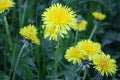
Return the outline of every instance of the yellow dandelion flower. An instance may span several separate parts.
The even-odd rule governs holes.
[[[78,48],[74,47],[69,47],[71,48],[67,49],[65,56],[64,54],[65,60],[66,58],[68,62],[73,62],[73,64],[80,63],[81,60],[84,59],[84,55],[83,57],[84,53],[83,52],[78,50]]]
[[[9,10],[12,6],[13,8],[15,3],[11,0],[0,0],[0,13],[2,13],[6,10]]]
[[[52,28],[53,29],[54,28],[57,32],[58,33],[66,30],[70,30],[70,27],[74,25],[75,25],[76,21],[77,21],[75,17],[76,15],[71,9],[71,8],[66,7],[68,6],[63,6],[62,4],[58,3],[56,4],[54,4],[50,7],[46,9],[42,16],[43,23],[46,27],[47,28]]]
[[[46,38],[49,37],[49,40],[57,40],[57,34],[58,34],[56,30],[53,28],[54,29],[50,28],[46,28],[45,31],[44,37]]]
[[[30,40],[34,43],[39,45],[40,43],[39,39],[37,37],[37,30],[34,25],[33,25],[29,24],[31,25],[25,26],[22,28],[21,28],[19,33],[24,37],[29,40]]]
[[[40,41],[37,36],[33,36],[32,38],[31,36],[31,41],[36,44],[39,45],[40,45]]]
[[[62,37],[63,39],[64,37],[63,33],[64,34],[68,34],[67,33],[66,31],[63,31],[59,33],[53,28],[47,28],[45,29],[44,38],[50,37],[49,38],[49,40],[53,40],[57,41],[58,37],[58,35]]]
[[[103,53],[99,54],[96,54],[93,58],[93,63],[95,64],[94,68],[99,71],[102,75],[102,76],[106,75],[106,76],[115,74],[117,70],[117,68],[116,61],[114,59],[110,59],[110,55],[107,55]]]
[[[86,20],[83,20],[79,23],[75,25],[77,26],[73,26],[73,29],[75,30],[79,29],[77,30],[82,31],[86,30],[86,28],[87,24],[88,24]]]
[[[106,15],[102,13],[98,12],[92,12],[92,16],[93,15],[95,19],[100,20],[104,20],[106,17]]]
[[[92,40],[83,40],[79,42],[78,43],[76,46],[79,50],[83,50],[85,52],[86,56],[90,58],[95,54],[101,52],[101,45],[99,43],[91,41]]]

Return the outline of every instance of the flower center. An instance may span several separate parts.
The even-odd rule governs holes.
[[[0,2],[0,9],[5,9],[9,7],[10,3],[5,1],[1,1],[3,2]]]
[[[100,64],[100,65],[103,70],[109,69],[106,67],[109,67],[109,60],[107,59],[102,58]]]
[[[55,11],[54,9],[52,13],[54,14],[51,14],[51,20],[54,24],[58,25],[62,25],[67,23],[68,21],[68,16],[66,11],[62,9],[55,9]]]
[[[70,53],[72,53],[72,57],[77,58],[78,58],[79,55],[79,51],[76,49],[75,49]]]
[[[85,45],[84,48],[88,54],[94,54],[95,50],[96,51],[95,47],[89,44],[90,45]]]

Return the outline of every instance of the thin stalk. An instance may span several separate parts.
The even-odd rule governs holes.
[[[38,19],[37,21],[38,17],[38,13],[39,3],[37,5],[36,13],[36,17],[35,15],[36,19],[36,26],[38,26]]]
[[[38,66],[38,72],[37,77],[38,75],[38,80],[40,80],[40,75],[41,77],[40,72],[40,63],[39,56],[37,56],[37,60]],[[38,54],[37,53],[37,55],[38,55]]]
[[[28,0],[26,0],[25,5],[24,3],[23,12],[22,9],[20,9],[19,14],[19,24],[20,22],[19,27],[23,26],[25,20],[26,10],[28,4]],[[21,4],[20,5],[21,7]]]
[[[9,28],[8,23],[6,17],[6,16],[3,17],[5,28],[6,32],[8,40],[8,42],[11,49],[12,47],[12,42],[9,29],[8,26]]]
[[[12,68],[14,63],[15,55],[16,46],[15,48],[14,46],[13,50],[12,59],[9,72],[9,76],[11,76],[12,72]]]
[[[27,44],[27,42],[25,42],[20,51],[18,55],[18,56],[15,66],[13,74],[12,79],[13,80],[15,79],[15,75],[18,64],[23,51]]]
[[[34,56],[34,54],[32,53],[34,53],[33,49],[33,45],[34,44],[30,43],[31,51],[32,56]]]
[[[35,58],[37,58],[37,68],[38,66],[37,76],[38,80],[41,80],[41,76],[42,77],[40,73],[41,69],[42,71],[40,64],[40,58],[38,53],[39,53],[40,46],[37,46],[35,54]]]
[[[4,70],[6,73],[6,53],[4,56]]]
[[[78,29],[76,30],[75,39],[75,43],[74,44],[76,45],[78,37]]]
[[[43,54],[43,68],[46,66],[46,56],[45,51],[42,50]],[[43,80],[45,76],[44,77],[45,73],[45,69],[44,68],[42,72],[43,72],[43,78],[42,76]],[[41,78],[41,80],[42,80],[42,79]]]
[[[92,38],[97,28],[97,23],[95,23],[94,27],[90,35],[89,39],[93,39]]]
[[[23,10],[22,21],[21,26],[23,26],[25,18],[26,11],[28,0],[26,0],[26,2]]]
[[[58,66],[58,58],[59,46],[59,36],[58,34],[57,46],[57,47],[55,55],[55,77],[53,78],[56,78]]]
[[[84,73],[83,80],[86,80],[87,73],[87,69],[85,69]]]

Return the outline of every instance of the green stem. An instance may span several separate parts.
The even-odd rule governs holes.
[[[55,77],[53,78],[56,78],[58,66],[58,58],[59,46],[59,36],[58,34],[57,46],[57,47],[55,55]]]
[[[76,30],[75,39],[75,43],[74,43],[76,46],[78,35],[78,29]]]
[[[12,68],[14,63],[15,55],[16,46],[15,48],[14,46],[13,50],[12,59],[9,72],[9,76],[11,76],[12,72]]]
[[[97,24],[99,23],[95,23],[94,27],[90,35],[89,39],[93,39],[92,38],[97,28]]]
[[[33,45],[34,44],[30,43],[31,51],[32,56],[34,56],[34,54],[32,53],[34,53],[33,49]]]
[[[43,55],[43,72],[42,70],[43,74],[42,73],[43,77],[42,76],[43,80],[45,76],[44,77],[45,73],[45,69],[44,68],[46,65],[46,61],[45,63],[46,59],[46,56],[45,51],[41,51],[44,52]],[[41,80],[42,80],[42,79],[41,78]]]
[[[6,73],[6,53],[4,56],[4,70]]]
[[[35,54],[37,54],[36,58],[37,57],[38,70],[37,74],[38,78],[38,80],[42,80],[39,78],[41,77],[40,70],[41,72],[40,62],[40,58],[38,52],[39,54],[39,46],[37,46],[37,50]]]
[[[23,10],[22,21],[22,25],[20,26],[23,26],[25,18],[26,11],[27,5],[28,0],[26,0],[26,2]]]
[[[83,80],[86,80],[87,73],[87,69],[85,69],[84,73]]]
[[[18,56],[15,66],[13,74],[12,79],[13,80],[15,79],[15,75],[18,64],[23,51],[27,44],[27,42],[25,42],[20,51],[18,55]]]
[[[5,15],[3,18],[5,27],[8,40],[8,42],[11,49],[12,47],[12,42],[9,29],[8,27],[8,23]]]
[[[36,26],[38,26],[38,19],[37,21],[38,17],[38,13],[39,3],[37,5],[36,16],[35,15],[36,19]]]
[[[25,19],[26,11],[28,3],[28,0],[26,0],[25,5],[23,8],[23,13],[21,8],[20,10],[19,13],[19,24],[20,22],[19,27],[23,26]],[[21,5],[20,4],[20,6],[21,6]]]

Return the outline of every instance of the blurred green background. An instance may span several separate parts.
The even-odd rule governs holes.
[[[39,46],[32,44],[28,45],[27,49],[26,47],[23,53],[17,69],[16,76],[16,80],[55,80],[53,79],[54,73],[54,61],[55,57],[56,43],[43,38],[44,32],[42,28],[42,23],[44,23],[40,20],[42,19],[41,15],[45,10],[45,8],[48,8],[51,4],[56,3],[61,3],[70,7],[75,11],[78,16],[83,16],[81,17],[88,21],[87,30],[83,31],[84,32],[79,32],[78,39],[79,40],[88,38],[92,30],[94,25],[93,23],[94,19],[91,13],[94,11],[99,11],[105,14],[106,14],[106,20],[102,21],[94,35],[95,36],[91,39],[100,43],[101,43],[102,47],[102,49],[105,53],[110,54],[112,58],[116,59],[118,67],[118,69],[117,73],[113,76],[108,78],[107,80],[119,80],[120,78],[120,0],[14,0],[15,4],[16,3],[14,8],[10,9],[9,14],[8,12],[7,18],[12,39],[13,44],[13,48],[11,49],[8,44],[7,40],[6,36],[7,37],[4,26],[4,23],[0,14],[0,80],[8,80],[12,77],[13,71],[18,54],[23,43],[22,41],[23,39],[19,33],[20,28],[28,24],[33,24],[38,28],[39,36],[38,34],[40,41],[41,39],[41,45]],[[64,39],[61,39],[60,44],[59,54],[59,58],[58,73],[56,77],[56,80],[80,80],[83,75],[83,71],[78,65],[74,65],[70,63],[67,62],[64,58],[65,51],[71,46],[73,45],[75,35],[75,31],[71,30],[68,35],[66,35]],[[88,73],[87,80],[104,80],[104,76],[103,79],[99,74],[99,76],[95,74],[97,73],[94,69],[90,68]]]

